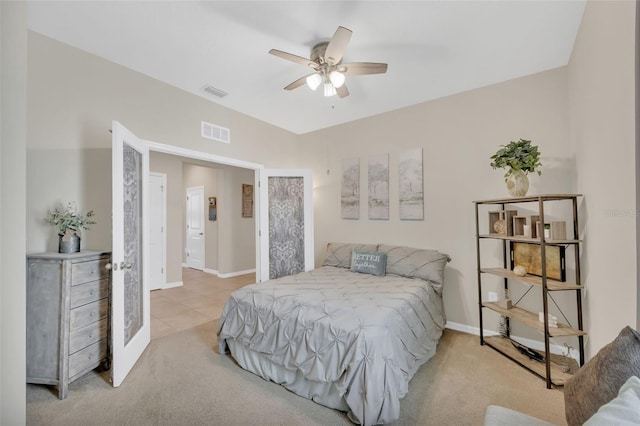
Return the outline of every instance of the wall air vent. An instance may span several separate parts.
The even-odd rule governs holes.
[[[225,143],[230,144],[230,129],[223,127],[210,123],[201,120],[201,136],[204,138],[213,140]]]
[[[221,90],[213,86],[209,85],[207,85],[202,89],[206,92],[217,97],[222,98],[228,95],[228,93]]]

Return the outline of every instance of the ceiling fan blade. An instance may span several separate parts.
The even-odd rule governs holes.
[[[286,90],[292,90],[297,88],[305,84],[308,76],[311,75],[316,74],[314,73],[307,75],[300,78],[291,83],[285,87],[283,88]]]
[[[349,92],[346,86],[346,84],[343,84],[341,87],[337,88],[336,89],[337,93],[340,98],[345,98],[343,97],[349,96]]]
[[[358,75],[379,74],[387,72],[388,65],[384,63],[356,62],[354,63],[350,63],[342,64],[338,66],[338,70],[342,72],[346,75]]]
[[[339,26],[333,36],[326,48],[324,56],[325,62],[332,64],[337,64],[341,61],[343,57],[352,34],[352,31],[346,28]]]
[[[290,61],[316,69],[318,68],[318,64],[307,59],[296,55],[275,49],[272,49],[268,52],[271,54]]]

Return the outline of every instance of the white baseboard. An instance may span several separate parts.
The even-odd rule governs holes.
[[[228,278],[243,275],[253,273],[255,273],[256,270],[255,269],[252,269],[248,270],[234,272],[221,274],[222,273],[218,273],[218,276],[221,278]]]
[[[254,273],[255,273],[255,269],[246,270],[227,273],[220,273],[219,271],[211,269],[205,268],[204,267],[203,272],[210,274],[215,275],[221,278],[228,278],[247,274]],[[182,263],[182,267],[188,268],[189,267],[186,263]]]
[[[479,328],[453,322],[447,321],[445,327],[450,329],[467,333],[479,336]],[[539,341],[512,335],[511,338],[531,348],[544,351],[544,341]],[[566,351],[564,347],[550,343],[550,352],[556,354],[565,355]],[[484,329],[483,332],[483,336],[494,336],[499,335],[499,332]],[[579,352],[575,350],[571,351],[571,355],[579,364]]]
[[[166,289],[183,286],[183,282],[181,281],[176,281],[178,282],[166,283],[162,288],[162,289]]]

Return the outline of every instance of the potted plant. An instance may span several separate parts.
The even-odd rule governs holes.
[[[93,220],[94,212],[92,209],[85,214],[78,213],[76,202],[69,202],[64,209],[56,208],[49,212],[49,217],[44,221],[58,228],[59,244],[59,253],[72,253],[80,251],[80,238],[76,233],[83,229],[89,230],[89,226],[97,223]]]
[[[501,145],[501,147],[495,154],[490,157],[492,161],[490,165],[494,169],[500,168],[508,170],[504,176],[508,191],[513,196],[525,196],[529,187],[529,182],[527,174],[531,172],[537,172],[538,175],[542,175],[540,157],[540,153],[537,146],[532,145],[530,140],[521,139],[517,141],[512,141],[507,145]]]

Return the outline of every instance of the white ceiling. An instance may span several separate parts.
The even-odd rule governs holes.
[[[28,13],[30,29],[258,119],[300,134],[564,65],[568,62],[585,5],[585,0],[519,1],[512,0],[494,1],[237,1],[155,1],[137,2],[115,1],[29,2]],[[354,31],[343,62],[384,62],[390,64],[387,74],[346,77],[351,96],[323,98],[321,90],[313,92],[305,86],[286,92],[283,87],[309,72],[308,68],[268,54],[269,49],[274,48],[308,58],[312,46],[331,37],[340,24]],[[229,96],[218,98],[201,91],[208,84],[227,92]]]

